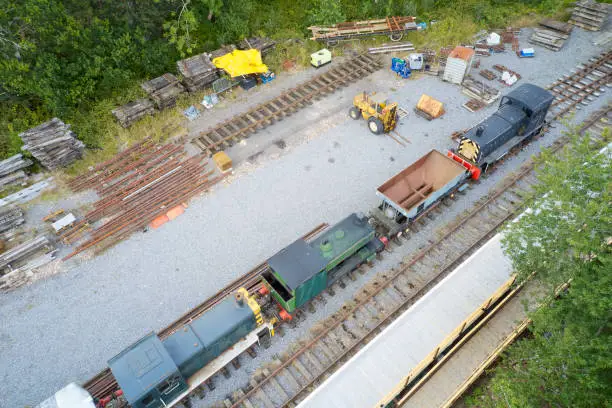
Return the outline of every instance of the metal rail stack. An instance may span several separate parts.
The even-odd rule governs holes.
[[[67,125],[57,118],[53,119],[40,125],[19,134],[24,144],[21,149],[28,151],[45,167],[50,170],[66,166],[78,159],[80,159],[85,146],[82,142],[77,139],[75,133],[70,130],[70,125]]]
[[[575,4],[575,7],[571,17],[568,21],[569,23],[590,31],[600,31],[607,21],[608,9],[608,4],[604,3],[600,3],[590,0],[585,1],[580,1]]]
[[[211,177],[214,171],[206,171],[207,162],[200,156],[185,159],[184,147],[171,144],[161,146],[153,143],[149,138],[86,173],[72,180],[69,185],[73,190],[78,191],[94,187],[101,197],[83,218],[62,234],[61,239],[67,243],[79,241],[82,235],[91,230],[85,242],[80,243],[73,252],[63,259],[67,259],[89,248],[96,246],[104,248],[112,245],[136,231],[143,229],[158,217],[166,215],[170,210],[184,203],[197,194],[206,190],[223,177]]]
[[[339,23],[328,27],[312,26],[307,28],[312,31],[311,40],[321,41],[331,45],[335,44],[339,41],[348,40],[369,36],[382,35],[388,35],[392,41],[399,41],[406,32],[417,30],[418,26],[415,22],[415,17],[407,16],[394,16],[381,19]]]

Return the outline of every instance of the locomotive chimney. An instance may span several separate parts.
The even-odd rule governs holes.
[[[483,133],[484,132],[484,128],[483,126],[479,126],[476,130],[476,135],[480,137]]]
[[[241,306],[242,306],[244,302],[244,298],[241,292],[236,292],[234,296],[237,304]]]

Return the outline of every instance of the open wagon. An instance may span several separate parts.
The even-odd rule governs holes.
[[[383,35],[388,35],[392,41],[400,41],[404,33],[418,29],[415,17],[409,16],[395,16],[382,19],[339,23],[328,27],[311,26],[307,28],[312,31],[312,40],[325,42],[329,45],[335,45],[340,41],[354,39],[366,36]]]
[[[452,194],[462,187],[470,175],[463,166],[436,150],[432,150],[405,169],[388,180],[378,188],[376,193],[382,200],[379,206],[370,211],[371,218],[370,222],[376,224],[378,233],[391,238],[400,236],[408,228],[410,224],[436,206],[444,198]]]

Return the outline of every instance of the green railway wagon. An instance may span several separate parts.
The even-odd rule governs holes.
[[[288,312],[292,313],[320,293],[341,276],[364,262],[372,260],[383,245],[374,235],[374,231],[364,216],[353,213],[349,216],[323,233],[310,243],[299,239],[282,250],[268,260],[269,270],[263,274],[264,283],[274,299]]]

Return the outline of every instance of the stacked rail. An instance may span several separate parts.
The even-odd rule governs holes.
[[[550,120],[554,120],[584,105],[588,104],[603,93],[612,80],[612,51],[608,51],[601,54],[597,57],[591,58],[588,63],[579,65],[576,70],[569,75],[565,75],[547,87],[554,95],[555,99],[549,111]]]
[[[161,146],[153,143],[150,139],[146,139],[108,161],[99,165],[87,173],[72,180],[68,185],[76,191],[94,187],[101,197],[83,218],[62,234],[61,239],[67,243],[75,242],[96,223],[106,220],[90,232],[87,240],[76,247],[64,260],[98,244],[104,243],[103,248],[110,246],[134,232],[143,229],[156,218],[164,215],[171,209],[177,207],[221,180],[220,176],[210,178],[215,171],[206,171],[207,163],[202,156],[185,159],[185,152],[181,146],[170,144]]]
[[[182,316],[160,331],[158,335],[162,340],[200,316],[227,296],[242,287],[246,288],[249,292],[253,292],[261,287],[261,274],[267,270],[267,263],[265,262],[258,265],[244,275],[229,284],[214,295]],[[118,390],[119,387],[109,368],[107,368],[92,378],[84,384],[84,388],[95,398],[101,399]],[[324,222],[301,238],[308,240],[312,238],[329,226]]]
[[[360,55],[342,64],[295,87],[288,90],[280,95],[245,112],[229,119],[208,130],[199,133],[192,141],[208,155],[231,146],[260,129],[262,129],[312,103],[314,99],[320,98],[364,77],[381,68],[381,61],[367,55]]]

